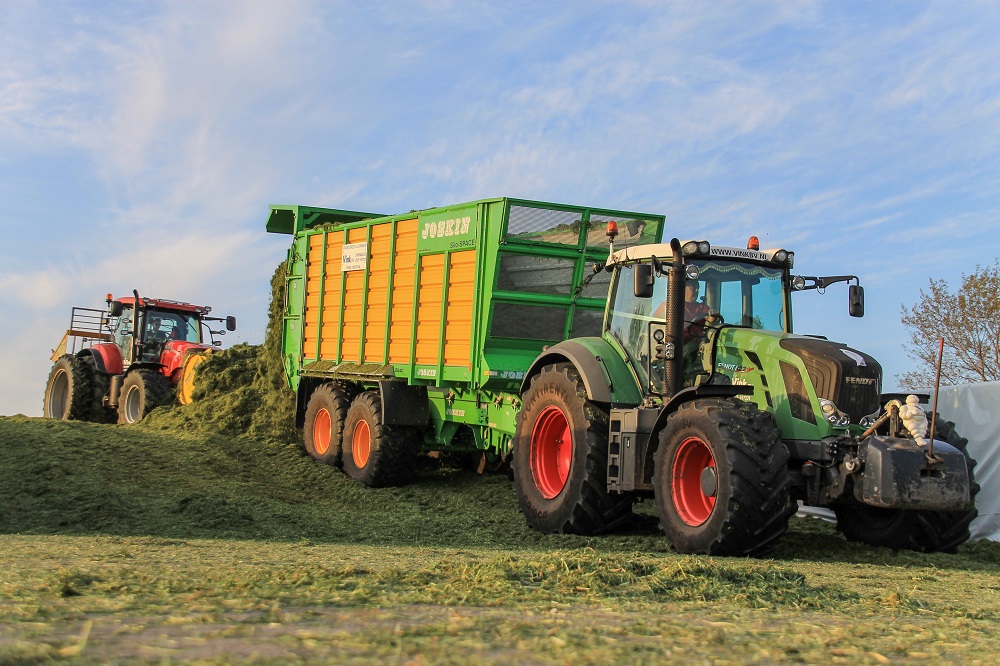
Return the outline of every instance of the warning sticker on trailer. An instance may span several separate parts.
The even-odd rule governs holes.
[[[341,271],[349,271],[363,270],[367,268],[368,249],[368,242],[345,244],[342,248],[342,256]]]

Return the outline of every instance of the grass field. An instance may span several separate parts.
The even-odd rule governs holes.
[[[593,538],[538,534],[524,527],[509,479],[501,474],[480,476],[427,460],[407,487],[371,491],[308,459],[292,441],[240,434],[248,425],[202,427],[180,409],[134,428],[11,417],[0,418],[0,663],[206,662],[221,663],[350,661],[364,663],[658,663],[675,658],[691,663],[887,663],[891,661],[994,663],[1000,647],[1000,543],[965,544],[956,556],[897,553],[847,543],[825,522],[796,518],[772,560],[751,560],[682,556],[669,552],[648,505],[639,505],[637,520],[622,533]]]

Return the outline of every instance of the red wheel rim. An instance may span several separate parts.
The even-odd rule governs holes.
[[[325,455],[329,450],[332,440],[332,420],[329,412],[325,408],[319,410],[316,414],[313,423],[312,434],[314,451],[319,455]]]
[[[568,480],[572,457],[572,436],[566,415],[559,407],[551,406],[544,409],[535,422],[532,432],[530,446],[531,471],[537,488],[545,499],[553,499],[562,491]]]
[[[682,442],[675,455],[671,472],[671,493],[675,509],[683,522],[690,526],[699,526],[706,522],[714,509],[717,493],[708,496],[703,489],[702,478],[706,469],[714,469],[716,465],[710,447],[699,437],[689,437]]]
[[[360,469],[366,466],[369,459],[371,450],[370,435],[370,430],[366,421],[363,420],[358,422],[354,430],[352,442],[352,455],[355,466]]]

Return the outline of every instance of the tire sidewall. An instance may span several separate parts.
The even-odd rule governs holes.
[[[304,417],[303,440],[306,451],[309,455],[320,463],[332,465],[340,465],[342,461],[343,437],[345,431],[339,417],[339,407],[332,389],[322,386],[313,392],[309,400]],[[317,434],[315,430],[316,419],[322,410],[326,410],[330,419],[330,442],[325,452],[320,453],[315,444]]]
[[[131,425],[141,420],[145,415],[147,402],[146,387],[141,374],[137,372],[131,372],[124,379],[119,397],[119,424]],[[129,404],[132,399],[137,400],[137,418],[131,419]]]
[[[571,516],[586,476],[585,462],[589,452],[589,421],[586,416],[584,401],[576,394],[577,386],[562,372],[557,370],[539,375],[525,396],[525,403],[519,415],[516,429],[513,464],[515,480],[521,510],[530,526],[543,532],[561,531]],[[572,437],[572,452],[569,471],[565,485],[554,498],[546,498],[539,489],[532,467],[532,459],[535,452],[531,439],[538,420],[545,410],[553,406],[561,410],[568,424]],[[551,382],[545,383],[554,374]]]
[[[70,354],[59,357],[53,366],[46,384],[43,408],[43,415],[60,420],[87,420],[91,417],[92,408],[91,401],[93,389],[93,377],[89,366],[79,358]],[[63,400],[64,406],[61,414],[52,413],[52,404],[54,385],[61,377],[64,382],[64,387],[58,387],[63,393]]]
[[[658,456],[663,456],[662,460],[658,460],[654,470],[654,484],[656,500],[662,527],[669,541],[678,551],[707,553],[727,528],[728,507],[733,491],[731,480],[732,465],[728,459],[724,441],[716,425],[700,414],[682,408],[670,420],[667,427],[661,432]],[[708,448],[714,460],[717,478],[717,488],[715,503],[709,516],[704,522],[696,526],[689,525],[681,517],[676,507],[672,483],[678,453],[682,444],[691,437],[699,438]]]
[[[380,415],[373,409],[373,405],[366,393],[361,394],[353,400],[348,410],[344,425],[342,451],[343,469],[348,476],[366,485],[373,485],[376,473],[375,469],[378,457],[379,439],[376,434],[380,431],[381,422]],[[362,422],[366,423],[369,431],[369,445],[370,449],[368,459],[363,467],[357,465],[354,458],[353,441],[356,428]]]
[[[172,386],[167,378],[154,370],[144,369],[138,369],[130,372],[125,376],[119,397],[118,418],[118,423],[124,425],[131,425],[145,418],[154,408],[169,404],[175,399]],[[128,420],[128,401],[133,395],[138,401],[138,417],[133,420]]]

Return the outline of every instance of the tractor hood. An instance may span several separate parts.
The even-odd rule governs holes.
[[[779,403],[788,403],[791,416],[803,422],[821,424],[824,420],[819,400],[831,401],[855,425],[861,418],[878,410],[882,379],[882,367],[872,356],[841,343],[820,338],[752,329],[725,327],[719,333],[714,371],[729,377],[732,384],[752,385],[762,399],[762,407],[776,408]]]

